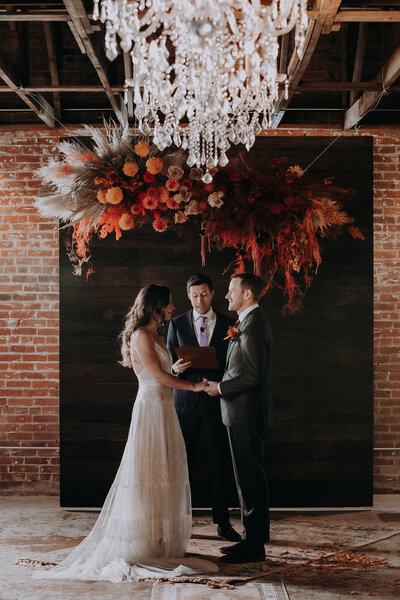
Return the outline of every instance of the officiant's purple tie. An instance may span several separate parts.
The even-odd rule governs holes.
[[[206,321],[207,317],[205,315],[201,315],[200,318],[200,330],[199,345],[202,346],[207,346],[208,344],[207,340]]]

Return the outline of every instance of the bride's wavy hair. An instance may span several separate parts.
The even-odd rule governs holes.
[[[160,316],[160,321],[164,321],[164,310],[168,305],[170,301],[170,289],[165,286],[154,284],[150,284],[140,290],[133,305],[128,312],[125,318],[124,327],[119,337],[122,359],[119,363],[123,366],[130,368],[132,367],[130,355],[130,345],[131,337],[134,331],[149,324],[153,315]],[[159,327],[160,334],[163,327]]]

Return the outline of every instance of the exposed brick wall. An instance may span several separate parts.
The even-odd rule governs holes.
[[[54,152],[60,135],[42,129],[34,132],[0,130],[0,387],[1,420],[0,425],[0,491],[11,487],[14,491],[56,493],[58,489],[59,470],[58,459],[58,402],[59,318],[58,256],[58,237],[57,224],[42,218],[33,207],[33,199],[40,184],[33,176],[33,171]]]
[[[66,133],[30,126],[24,130],[0,128],[0,404],[1,408],[0,437],[0,492],[11,491],[57,493],[59,476],[58,453],[58,248],[57,224],[41,217],[36,213],[32,202],[39,184],[33,177],[33,170],[55,152],[58,138]],[[375,490],[385,492],[400,490],[400,128],[359,129],[358,135],[372,135],[374,139],[374,240],[375,394]],[[269,135],[339,135],[342,131],[326,128],[284,128],[269,132]],[[356,135],[350,131],[344,135]]]

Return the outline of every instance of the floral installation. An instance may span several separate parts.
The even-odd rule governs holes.
[[[246,165],[241,154],[232,158],[226,167],[209,171],[213,177],[211,183],[204,183],[202,169],[187,166],[184,151],[161,153],[149,138],[133,134],[128,126],[120,127],[112,123],[103,130],[86,127],[92,138],[92,150],[85,148],[78,142],[63,142],[58,146],[62,160],[53,159],[37,171],[44,183],[35,202],[40,213],[48,217],[57,217],[73,229],[67,252],[77,275],[81,275],[85,264],[87,277],[94,270],[90,260],[90,242],[95,233],[102,239],[113,233],[117,241],[127,232],[147,224],[160,233],[172,228],[178,229],[190,221],[198,222],[201,239],[201,257],[204,266],[207,249],[234,248],[237,257],[231,265],[235,272],[247,270],[252,263],[253,271],[266,281],[266,291],[273,285],[282,288],[286,301],[284,312],[291,313],[300,309],[306,291],[321,262],[319,238],[338,236],[345,230],[354,238],[365,239],[344,208],[344,203],[351,198],[353,192],[333,185],[331,176],[319,181],[305,174],[299,165],[289,165],[287,158],[281,157],[266,165],[261,172]]]
[[[237,340],[241,333],[239,329],[233,326],[229,326],[227,332],[226,336],[224,339],[224,340],[235,341]]]
[[[236,273],[248,270],[247,265],[252,264],[254,273],[261,276],[266,283],[265,292],[274,285],[280,287],[287,299],[283,312],[289,314],[298,311],[301,307],[304,296],[321,262],[320,238],[336,237],[345,230],[354,238],[364,239],[362,232],[353,224],[354,220],[344,209],[344,203],[353,196],[353,191],[334,186],[332,177],[317,180],[305,174],[299,165],[290,166],[286,157],[276,158],[260,172],[247,166],[241,154],[231,160],[228,166],[214,174],[213,182],[206,188],[213,198],[211,202],[209,195],[207,212],[202,219],[202,256],[204,265],[206,252],[214,246],[220,249],[230,247],[236,249],[236,260],[230,265]]]

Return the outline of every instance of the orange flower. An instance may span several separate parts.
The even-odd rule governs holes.
[[[167,222],[163,219],[161,218],[157,218],[159,219],[154,220],[152,226],[153,224],[153,227],[157,232],[161,232],[165,231],[168,227],[168,226]]]
[[[137,155],[141,157],[144,157],[148,155],[150,150],[150,147],[148,143],[144,141],[140,141],[135,145],[134,150]]]
[[[136,162],[132,161],[126,161],[123,167],[123,172],[126,176],[130,177],[134,177],[137,173],[139,168]]]
[[[178,181],[174,179],[170,179],[166,182],[165,186],[168,191],[176,191],[178,190],[180,185]]]
[[[119,221],[119,225],[122,230],[126,230],[133,229],[134,225],[134,220],[133,216],[128,213],[124,213],[120,218]]]
[[[183,223],[187,221],[188,219],[187,215],[185,215],[185,213],[181,211],[177,211],[174,216],[174,219],[175,223]]]
[[[143,207],[148,210],[153,210],[157,208],[158,204],[158,200],[156,196],[152,195],[146,195],[144,199],[143,200]]]
[[[161,172],[163,168],[163,163],[162,159],[154,157],[150,157],[146,162],[146,167],[148,172],[154,175],[155,175]]]
[[[123,199],[123,193],[121,188],[117,186],[108,189],[106,193],[106,199],[107,203],[109,203],[115,205],[120,203]]]
[[[240,334],[240,330],[237,328],[233,326],[229,326],[228,328],[226,337],[223,340],[236,341]]]
[[[163,188],[159,188],[159,202],[165,204],[163,203],[167,203],[168,198],[170,197],[168,191],[165,187],[161,187]]]
[[[175,210],[179,208],[180,204],[176,201],[174,196],[170,196],[172,197],[169,197],[166,203],[168,208],[172,210]]]
[[[93,181],[94,181],[95,185],[99,185],[105,182],[105,179],[101,177],[95,177]]]
[[[141,213],[144,213],[144,208],[142,203],[136,203],[138,204],[133,204],[130,209],[130,211],[133,215],[137,215]]]
[[[66,164],[59,167],[56,172],[55,175],[56,178],[61,178],[65,176],[69,175],[72,173],[72,169],[70,165]]]
[[[102,189],[100,189],[97,193],[97,200],[101,203],[107,203],[106,196],[106,190]]]

